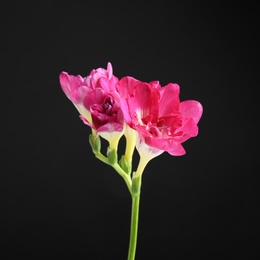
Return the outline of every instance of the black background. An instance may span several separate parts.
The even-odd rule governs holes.
[[[161,86],[171,82],[181,85],[181,100],[194,99],[202,103],[204,110],[199,126],[199,135],[183,144],[188,154],[181,157],[174,157],[164,153],[150,162],[144,171],[141,198],[138,242],[136,260],[170,259],[231,259],[239,256],[245,259],[255,259],[252,255],[259,255],[259,183],[257,179],[259,168],[257,137],[258,131],[257,97],[259,65],[257,34],[259,33],[257,8],[248,1],[236,5],[205,2],[173,1],[169,3],[138,4],[127,1],[116,4],[109,2],[87,3],[83,1],[64,2],[36,1],[31,3],[2,1],[1,14],[1,134],[1,156],[0,209],[1,259],[109,259],[118,260],[127,259],[131,199],[125,184],[121,177],[110,167],[97,160],[92,153],[88,141],[89,128],[79,119],[77,111],[61,90],[58,77],[62,70],[72,74],[86,76],[93,68],[106,67],[108,61],[112,63],[114,74],[120,78],[129,75],[144,81],[160,80]]]

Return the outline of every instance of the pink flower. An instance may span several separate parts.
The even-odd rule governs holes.
[[[149,83],[143,82],[128,76],[121,79],[118,85],[121,98],[121,106],[126,121],[129,126],[137,131],[139,136],[139,141],[137,144],[137,149],[143,156],[154,157],[165,151],[174,156],[184,155],[186,152],[181,144],[190,138],[198,135],[198,127],[197,125],[202,115],[203,109],[202,105],[198,101],[192,100],[188,100],[181,102],[179,98],[180,87],[176,84],[170,83],[164,87],[161,87],[158,81],[153,81]]]
[[[100,68],[92,70],[87,77],[76,76],[70,75],[66,72],[61,72],[59,79],[63,91],[79,111],[80,117],[84,123],[88,125],[106,139],[112,138],[124,129],[124,117],[119,105],[119,95],[116,90],[116,86],[119,80],[114,76],[111,63],[107,63],[107,69]]]
[[[85,124],[87,124],[98,132],[110,132],[111,135],[114,132],[122,132],[124,127],[124,117],[121,108],[120,108],[118,99],[114,97],[116,93],[110,93],[106,92],[101,88],[96,88],[88,94],[85,98],[83,103],[85,108],[89,110],[91,115],[92,123],[91,123],[83,117],[81,115],[81,118]]]

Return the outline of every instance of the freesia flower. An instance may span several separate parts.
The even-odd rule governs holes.
[[[111,63],[107,63],[107,69],[100,68],[92,70],[87,77],[76,76],[70,75],[66,72],[60,73],[60,84],[64,92],[80,113],[80,117],[84,123],[92,128],[92,134],[89,135],[89,141],[93,152],[99,160],[113,167],[118,174],[123,178],[131,195],[132,202],[130,226],[130,234],[128,250],[128,260],[135,260],[138,231],[139,210],[142,178],[142,174],[148,162],[153,158],[167,151],[170,155],[177,156],[184,155],[186,152],[182,144],[190,138],[198,135],[198,124],[203,112],[203,107],[197,100],[190,100],[180,101],[180,88],[178,84],[170,83],[163,87],[160,85],[159,81],[143,82],[127,75],[120,80],[114,76]],[[117,150],[119,141],[123,134],[125,137],[125,152],[119,160]],[[136,170],[132,171],[132,162],[135,147],[139,154],[139,162]],[[109,143],[106,156],[101,152],[101,139],[99,135],[108,141]]]
[[[153,81],[149,83],[142,82],[132,77],[126,76],[121,79],[118,84],[119,91],[121,98],[121,105],[127,124],[138,132],[139,140],[137,144],[137,148],[142,157],[146,157],[146,161],[164,152],[165,151],[174,156],[180,156],[185,154],[186,152],[182,144],[184,142],[190,138],[198,135],[198,123],[202,115],[203,110],[202,106],[198,101],[192,100],[188,100],[181,102],[179,98],[180,88],[178,84],[169,83],[165,87],[161,87],[159,81]]]
[[[66,95],[76,107],[80,114],[80,117],[85,124],[89,126],[101,136],[110,142],[114,149],[119,139],[123,135],[125,121],[119,105],[119,95],[116,89],[116,85],[119,81],[117,77],[113,75],[113,71],[111,63],[107,63],[107,69],[100,68],[93,69],[87,77],[70,75],[66,72],[61,72],[59,78],[62,89]]]

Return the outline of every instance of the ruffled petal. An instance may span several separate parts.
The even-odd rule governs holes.
[[[197,123],[198,123],[203,113],[203,107],[200,102],[193,100],[191,100],[181,101],[179,109],[183,116],[185,117],[192,118],[196,124]]]
[[[172,114],[179,110],[179,103],[180,105],[179,94],[180,88],[178,84],[169,83],[169,84],[162,88],[161,89],[160,91],[161,97],[159,105],[160,107],[159,113],[159,117]]]
[[[172,139],[162,139],[152,138],[147,137],[145,140],[146,144],[153,147],[156,147],[157,149],[165,151],[174,156],[181,156],[185,154],[186,152],[181,143]]]

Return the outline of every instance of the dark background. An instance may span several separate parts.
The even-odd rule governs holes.
[[[253,259],[254,254],[259,257],[259,183],[257,179],[259,172],[257,114],[257,90],[259,86],[259,61],[257,36],[259,32],[257,6],[250,5],[250,1],[232,4],[209,3],[203,0],[196,4],[188,1],[173,1],[169,3],[137,4],[127,1],[116,4],[98,2],[89,4],[79,1],[54,3],[50,1],[22,2],[1,1],[1,40],[1,138],[0,227],[2,260],[17,259],[106,259],[121,260],[127,258],[131,199],[123,180],[112,168],[97,160],[92,153],[88,141],[90,130],[79,118],[77,111],[61,90],[58,77],[62,70],[74,75],[87,76],[92,69],[100,67],[106,68],[107,62],[111,62],[116,76],[121,77],[129,75],[144,81],[160,80],[161,86],[173,81],[181,86],[181,100],[192,99],[200,101],[205,109],[199,125],[199,135],[183,144],[188,154],[181,157],[174,157],[164,153],[150,162],[144,172],[141,199],[138,242],[136,260],[179,259],[232,259],[239,256],[245,259]]]

